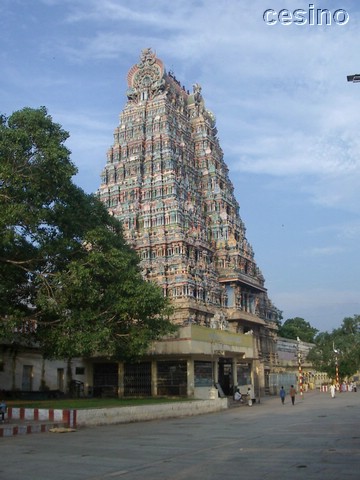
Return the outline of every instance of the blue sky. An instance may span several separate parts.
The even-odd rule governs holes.
[[[206,105],[216,116],[220,142],[240,206],[240,214],[247,228],[247,237],[254,249],[256,260],[265,277],[269,296],[286,318],[300,316],[322,331],[339,327],[344,317],[360,314],[360,84],[347,83],[346,75],[360,73],[360,4],[354,0],[320,0],[312,3],[300,0],[178,0],[173,2],[161,0],[0,0],[0,111],[8,115],[19,108],[46,106],[53,119],[71,134],[68,145],[72,152],[72,159],[80,171],[74,181],[88,192],[96,191],[119,115],[125,104],[127,70],[136,63],[143,48],[151,47],[186,88],[191,89],[195,82],[200,82]],[[277,24],[269,25],[263,19],[264,11],[271,8],[275,11],[303,9],[308,20],[317,9],[327,8],[333,16],[340,8],[348,14],[347,24],[315,25],[290,23],[283,25],[275,14],[268,18],[277,19]]]

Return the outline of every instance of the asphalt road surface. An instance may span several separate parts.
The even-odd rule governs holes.
[[[285,405],[281,404],[280,398],[268,397],[251,407],[239,406],[223,412],[176,419],[87,428],[83,428],[71,433],[46,433],[0,438],[0,480],[7,480],[169,480],[218,480],[222,479],[281,480],[314,479],[329,480],[360,479],[360,393],[350,392],[339,394],[333,400],[329,394],[316,391],[297,396],[294,407],[287,395]]]

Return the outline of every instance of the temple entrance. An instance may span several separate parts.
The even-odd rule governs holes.
[[[226,396],[232,396],[233,394],[232,368],[232,358],[219,358],[218,367],[218,381],[223,391]]]

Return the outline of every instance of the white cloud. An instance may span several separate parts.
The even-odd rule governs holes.
[[[346,222],[341,222],[324,226],[324,225],[315,228],[310,230],[308,234],[315,235],[326,235],[336,239],[349,240],[360,238],[360,221],[356,218],[355,220]]]
[[[343,252],[345,250],[341,247],[337,246],[325,246],[323,247],[313,247],[310,249],[306,249],[303,253],[304,256],[332,256]]]

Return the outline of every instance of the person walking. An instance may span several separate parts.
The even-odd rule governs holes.
[[[284,405],[286,393],[284,388],[282,385],[280,391],[280,396],[282,404]]]
[[[295,400],[296,390],[293,385],[291,385],[289,393],[291,398],[292,405],[296,404],[295,403]]]

